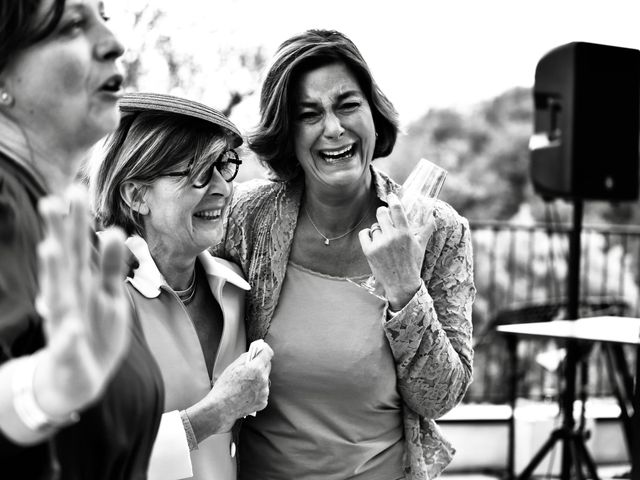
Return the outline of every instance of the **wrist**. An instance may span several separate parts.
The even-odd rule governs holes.
[[[387,298],[388,302],[388,308],[389,312],[393,315],[397,314],[400,311],[407,305],[420,289],[422,285],[422,280],[420,279],[416,287],[412,289],[402,291],[397,294],[388,296]]]
[[[198,441],[188,414],[186,410],[183,410],[179,412],[183,426],[186,436],[190,452],[198,449]]]
[[[193,433],[198,444],[210,436],[215,434],[222,433],[220,414],[216,405],[210,403],[206,397],[204,399],[192,406],[184,410],[185,414],[189,418]]]
[[[60,408],[53,411],[44,408],[37,397],[43,396],[45,388],[36,389],[35,379],[38,368],[42,364],[43,352],[38,353],[18,359],[19,364],[15,367],[12,378],[13,405],[17,415],[26,427],[35,432],[43,432],[62,427],[77,422],[79,418],[79,414],[71,408]]]

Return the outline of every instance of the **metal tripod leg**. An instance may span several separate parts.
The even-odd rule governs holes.
[[[564,433],[562,429],[555,429],[550,435],[550,436],[530,461],[523,471],[517,477],[518,480],[525,480],[529,479],[536,468],[553,447],[556,441],[560,439]]]

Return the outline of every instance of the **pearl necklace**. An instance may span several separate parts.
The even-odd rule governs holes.
[[[311,224],[316,231],[324,240],[324,245],[329,246],[331,241],[334,241],[342,238],[353,232],[364,220],[368,216],[368,211],[366,211],[362,218],[354,226],[344,233],[338,236],[330,238],[323,234],[317,227],[313,221],[306,207],[307,206],[303,206],[304,211]]]

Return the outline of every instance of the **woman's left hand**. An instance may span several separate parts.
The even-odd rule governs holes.
[[[359,232],[359,238],[364,255],[367,259],[378,286],[382,288],[392,310],[400,310],[408,303],[420,287],[422,280],[420,275],[426,244],[435,227],[433,215],[428,214],[426,223],[420,226],[417,237],[410,225],[398,196],[392,193],[387,197],[388,207],[379,207],[376,213],[378,222]]]

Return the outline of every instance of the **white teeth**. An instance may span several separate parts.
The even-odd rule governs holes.
[[[321,153],[325,156],[330,157],[338,157],[345,154],[346,153],[351,149],[351,146],[348,146],[343,149],[338,151],[331,151],[333,152],[324,151]]]
[[[207,211],[199,212],[193,215],[199,218],[203,218],[209,220],[211,220],[219,218],[221,214],[221,210],[215,210],[211,211]]]

